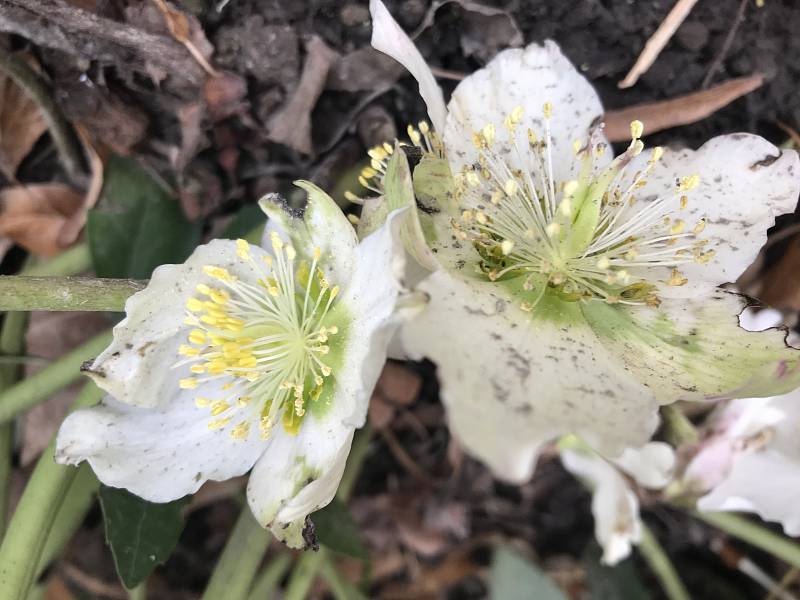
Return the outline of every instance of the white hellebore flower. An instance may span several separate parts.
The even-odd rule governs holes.
[[[793,211],[800,187],[800,167],[795,151],[782,151],[758,136],[739,134],[714,138],[698,150],[643,149],[641,122],[631,123],[632,143],[615,159],[599,125],[604,111],[595,92],[552,42],[504,51],[457,86],[447,107],[425,61],[379,0],[372,0],[373,46],[403,63],[417,80],[434,127],[408,128],[413,148],[378,147],[371,150],[372,165],[363,172],[362,182],[384,198],[365,203],[361,234],[373,230],[392,207],[412,205],[401,231],[407,250],[428,273],[417,289],[431,296],[428,307],[402,330],[402,341],[410,356],[426,356],[437,364],[452,431],[471,452],[487,462],[497,475],[513,482],[530,478],[541,445],[565,433],[576,433],[606,457],[646,443],[657,424],[657,406],[679,400],[783,394],[800,384],[800,354],[786,347],[781,332],[749,333],[737,325],[744,299],[717,286],[736,279],[754,259],[776,214]]]
[[[603,549],[602,562],[612,565],[629,556],[632,546],[641,540],[641,521],[639,513],[639,502],[631,481],[647,489],[661,489],[670,482],[675,464],[675,456],[671,446],[660,442],[651,442],[640,448],[627,448],[618,459],[608,460],[571,436],[566,436],[559,444],[562,463],[566,469],[586,482],[593,491],[592,510],[595,521],[595,536]]]
[[[216,240],[197,248],[185,263],[156,268],[146,289],[126,301],[126,318],[115,327],[113,343],[85,370],[109,395],[99,406],[68,416],[58,434],[56,459],[72,465],[87,460],[103,484],[125,488],[151,502],[168,502],[194,492],[207,480],[225,480],[252,471],[247,490],[248,503],[258,521],[291,546],[303,546],[302,530],[307,515],[330,502],[338,487],[355,429],[364,423],[369,397],[386,358],[386,345],[396,326],[395,308],[401,288],[397,275],[402,269],[402,246],[395,242],[392,220],[359,244],[352,227],[333,200],[310,183],[298,182],[310,195],[302,217],[267,198],[261,206],[270,217],[262,249],[243,241]]]
[[[688,465],[684,477],[684,484],[689,491],[703,494],[696,505],[700,511],[740,511],[756,513],[765,520],[780,522],[788,536],[800,536],[800,408],[800,389],[779,397],[737,399],[717,409],[712,416],[699,451]]]

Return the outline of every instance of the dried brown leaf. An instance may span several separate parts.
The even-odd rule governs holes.
[[[248,105],[244,100],[247,93],[247,83],[244,77],[232,72],[225,71],[219,73],[219,76],[207,79],[203,88],[203,93],[211,120],[215,122],[229,117],[242,111]]]
[[[309,156],[313,151],[311,135],[311,113],[324,87],[328,73],[337,56],[318,36],[312,36],[305,46],[307,54],[300,81],[291,98],[281,109],[270,118],[267,124],[267,137],[272,141],[283,144]]]
[[[630,140],[630,121],[639,120],[645,124],[645,132],[648,134],[678,126],[692,123],[702,120],[740,97],[760,87],[765,80],[761,74],[730,80],[708,89],[661,101],[640,104],[626,108],[605,112],[605,134],[611,142]]]
[[[774,308],[800,311],[800,268],[800,237],[795,236],[779,261],[766,272],[761,278],[761,289],[758,295],[759,300]]]
[[[376,388],[380,395],[393,404],[406,407],[412,404],[416,399],[419,394],[422,383],[420,376],[413,371],[397,363],[389,362],[385,366],[377,383]]]
[[[7,179],[14,181],[18,167],[31,150],[38,139],[46,131],[47,126],[42,113],[34,101],[4,72],[0,72],[0,169]],[[36,67],[33,57],[23,56],[32,66]]]
[[[52,256],[63,250],[65,246],[59,243],[62,230],[67,222],[83,206],[84,196],[64,184],[56,183],[49,183],[6,188],[0,192],[0,234],[8,237],[38,256]]]

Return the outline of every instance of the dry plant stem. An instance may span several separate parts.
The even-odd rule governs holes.
[[[735,513],[717,512],[693,512],[692,514],[697,518],[776,557],[782,560],[793,567],[800,568],[800,545],[789,539],[775,533],[766,528]]]
[[[39,372],[14,385],[0,395],[0,424],[9,421],[35,404],[48,398],[51,394],[68,385],[80,377],[80,368],[83,362],[96,356],[109,345],[112,339],[112,334],[109,330],[98,335],[61,357]]]
[[[608,111],[604,117],[606,135],[611,142],[624,141],[630,139],[630,121],[637,120],[644,122],[646,135],[677,126],[694,123],[707,117],[742,96],[755,90],[763,84],[764,78],[760,73],[749,76],[733,79],[708,89],[661,101],[636,105],[618,110]]]
[[[214,600],[222,597],[228,600],[246,600],[261,561],[271,540],[271,533],[260,526],[251,513],[249,506],[245,503],[238,519],[212,574],[202,597],[203,600]]]
[[[132,280],[70,277],[60,278],[22,276],[0,276],[0,311],[40,310],[57,311],[103,311],[114,312],[123,311],[127,298],[145,287],[146,282]]]
[[[628,88],[634,85],[640,76],[648,70],[697,2],[697,0],[678,0],[656,31],[649,39],[634,65],[624,79],[618,83],[618,88]]]
[[[659,580],[666,595],[669,600],[692,600],[673,565],[663,548],[648,527],[642,522],[642,538],[637,548],[653,572]]]
[[[304,600],[324,562],[331,559],[329,551],[325,547],[316,552],[305,552],[297,562],[284,594],[284,600]],[[352,492],[364,461],[369,449],[369,445],[372,434],[371,428],[367,425],[357,432],[351,450],[337,494],[337,498],[343,502],[347,502]]]
[[[39,460],[27,485],[0,547],[0,598],[7,600],[25,600],[34,581],[37,567],[59,507],[71,483],[77,474],[78,468],[56,464],[53,458],[55,443],[54,438]],[[92,383],[88,382],[74,402],[73,409],[92,406],[101,398],[102,392]]]
[[[719,51],[713,60],[701,84],[701,89],[707,88],[715,74],[719,69],[728,53],[735,37],[744,18],[745,10],[750,0],[741,0],[734,20]]]
[[[11,471],[11,462],[13,449],[14,423],[10,422],[0,425],[0,537],[4,533],[8,515],[9,487]],[[0,334],[0,354],[5,356],[22,354],[24,347],[24,336],[28,320],[28,313],[10,313],[5,316]],[[7,389],[15,383],[19,376],[19,365],[7,364],[0,366],[0,391]]]
[[[0,48],[0,68],[4,71],[34,100],[44,116],[63,165],[70,179],[76,183],[81,183],[85,178],[85,168],[81,146],[74,131],[52,98],[51,90],[41,77],[25,62],[5,49]]]
[[[273,558],[264,568],[256,580],[248,597],[248,600],[263,600],[266,598],[272,598],[275,590],[286,573],[290,566],[292,558],[288,553],[282,553]]]

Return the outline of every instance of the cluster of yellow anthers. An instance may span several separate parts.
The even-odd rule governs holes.
[[[192,327],[186,343],[178,351],[184,358],[176,366],[188,366],[192,376],[180,380],[180,388],[192,389],[218,379],[224,397],[216,398],[196,397],[198,408],[208,408],[213,419],[207,424],[210,429],[223,429],[238,415],[239,421],[228,431],[233,438],[243,440],[249,436],[252,423],[258,422],[262,439],[267,439],[279,416],[288,432],[296,432],[308,402],[317,400],[332,369],[320,358],[329,352],[328,339],[339,332],[336,326],[323,326],[324,321],[339,291],[337,286],[331,287],[319,267],[321,252],[315,248],[312,262],[298,261],[295,248],[284,243],[274,231],[271,236],[273,255],[266,254],[257,262],[247,241],[237,240],[237,257],[256,274],[257,284],[246,283],[223,267],[207,265],[202,270],[220,286],[198,284],[197,295],[188,299],[186,324]]]
[[[518,135],[525,111],[518,106],[503,119],[507,137],[498,149],[496,126],[489,123],[471,136],[479,155],[477,164],[455,175],[457,195],[463,210],[461,218],[452,220],[456,238],[472,241],[484,258],[483,270],[491,281],[510,273],[546,274],[548,283],[578,297],[633,304],[658,304],[653,284],[683,285],[687,281],[676,267],[691,262],[706,263],[714,254],[702,248],[708,242],[697,238],[706,225],[702,219],[688,231],[685,221],[670,215],[686,208],[689,200],[686,194],[699,185],[697,174],[682,178],[674,192],[654,199],[638,199],[635,192],[647,184],[646,177],[663,154],[663,148],[655,147],[646,165],[629,178],[623,177],[630,162],[643,151],[641,121],[631,122],[631,144],[624,153],[595,175],[592,163],[606,151],[606,144],[596,136],[573,142],[575,157],[580,162],[577,179],[564,182],[554,181],[550,129],[551,104],[544,104],[544,138],[540,140],[532,129]],[[669,267],[672,275],[666,280],[654,280],[658,272],[647,267]],[[534,289],[529,276],[524,289]],[[534,306],[525,302],[526,311]],[[629,270],[636,268],[636,278]]]
[[[383,179],[386,173],[388,160],[394,151],[394,146],[388,142],[384,142],[369,149],[367,153],[370,159],[370,165],[363,168],[360,173],[358,180],[362,187],[379,195],[383,193]],[[421,120],[416,128],[412,125],[407,126],[407,135],[413,146],[419,149],[422,154],[430,154],[441,158],[444,154],[443,144],[438,134],[431,129],[427,122]],[[345,196],[348,201],[357,204],[363,204],[363,199],[349,191],[345,191]],[[400,142],[400,146],[408,146],[407,142]]]

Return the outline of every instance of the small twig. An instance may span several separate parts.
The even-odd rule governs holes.
[[[624,79],[618,83],[618,88],[628,88],[634,85],[640,76],[648,70],[697,2],[697,0],[678,0],[672,9],[653,35],[649,38],[635,63]]]
[[[81,184],[85,179],[85,164],[80,144],[74,131],[53,99],[51,91],[43,79],[24,61],[7,50],[0,47],[0,68],[8,74],[34,101],[42,112],[64,167],[71,181]]]
[[[701,89],[707,88],[723,61],[729,50],[737,32],[743,20],[746,7],[750,0],[741,0],[739,6],[735,19],[719,51],[713,60],[701,84]]]
[[[146,282],[134,280],[69,277],[64,278],[19,276],[0,276],[0,311],[23,311],[38,310],[61,311],[97,311],[122,312],[128,297],[145,287]]]

